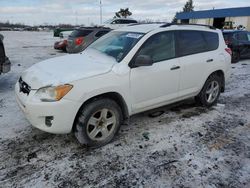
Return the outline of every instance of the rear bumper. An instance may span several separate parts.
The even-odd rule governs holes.
[[[54,47],[54,49],[61,50],[65,50],[66,48],[66,44],[67,46],[66,42],[62,41],[58,42],[55,42]]]
[[[11,67],[11,63],[7,57],[6,57],[4,62],[0,64],[0,73],[6,73],[10,71]]]

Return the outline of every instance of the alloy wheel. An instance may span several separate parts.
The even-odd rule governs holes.
[[[207,88],[206,93],[206,101],[209,103],[213,103],[216,99],[219,93],[219,88],[220,90],[219,83],[216,81],[212,81]]]
[[[93,114],[88,121],[87,126],[87,135],[88,135],[90,139],[97,141],[102,141],[109,137],[113,132],[115,128],[117,121],[115,115],[115,113],[111,110],[106,108],[102,108],[104,109],[99,110],[94,113]]]

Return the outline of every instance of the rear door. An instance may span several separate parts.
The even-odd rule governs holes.
[[[219,44],[218,41],[218,34],[216,33],[202,31],[188,30],[182,30],[178,32],[178,37],[177,35],[178,43],[178,55],[180,58],[181,75],[180,80],[180,97],[190,96],[198,92],[201,88],[203,84],[203,80],[206,79],[208,73],[211,66],[219,60],[218,54],[213,51],[217,49]]]

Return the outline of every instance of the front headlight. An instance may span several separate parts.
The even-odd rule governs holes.
[[[39,101],[47,102],[51,102],[58,101],[64,97],[73,87],[72,85],[66,84],[67,85],[54,86],[46,87],[38,89],[38,90],[35,95],[35,98],[41,100]]]

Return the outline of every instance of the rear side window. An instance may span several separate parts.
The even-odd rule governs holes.
[[[98,38],[108,33],[109,32],[111,31],[108,30],[104,30],[102,31],[98,31],[95,36],[95,37],[99,37]]]
[[[85,29],[87,30],[74,30],[71,34],[70,36],[73,37],[84,37],[88,35],[93,32],[93,30],[89,30]]]
[[[195,31],[186,30],[184,31],[178,31],[178,52],[179,56],[183,56],[210,51],[217,49],[219,44],[218,34],[216,33],[211,32]]]
[[[140,50],[137,55],[147,55],[151,57],[154,63],[170,59],[175,57],[175,41],[174,32],[161,32],[150,37],[142,46]]]

